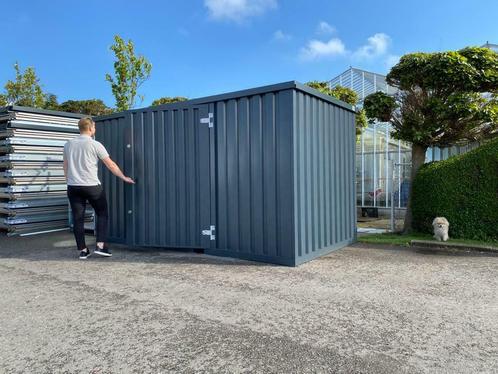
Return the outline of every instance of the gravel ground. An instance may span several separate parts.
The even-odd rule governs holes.
[[[183,252],[115,248],[113,258],[95,258],[79,261],[69,233],[27,238],[0,238],[0,373],[135,373],[196,372],[229,373],[248,372],[287,373],[498,373],[498,257],[494,255],[469,255],[453,256],[410,249],[355,246],[344,249],[296,268],[281,267]]]

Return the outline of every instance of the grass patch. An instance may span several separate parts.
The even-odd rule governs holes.
[[[408,235],[399,234],[395,233],[384,233],[380,234],[369,234],[358,236],[358,241],[363,243],[374,244],[384,244],[388,245],[409,246],[412,239],[413,240],[435,240],[432,235],[420,233],[415,233]],[[457,239],[453,239],[449,238],[451,239],[446,243],[455,243],[473,245],[482,245],[493,246],[498,247],[498,241],[481,241],[475,240]]]

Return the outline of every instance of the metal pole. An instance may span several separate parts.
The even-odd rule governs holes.
[[[364,136],[366,129],[361,133],[361,177],[361,202],[363,208],[365,205],[365,156],[364,137]]]
[[[395,221],[395,214],[394,197],[395,195],[394,190],[394,186],[391,190],[391,206],[390,213],[391,217],[390,218],[390,222],[391,232],[394,232],[396,228]],[[412,165],[409,163],[397,163],[393,162],[392,173],[392,179],[393,187],[396,179],[395,176],[395,170],[397,166],[398,168],[398,182],[400,179],[401,169],[401,166]],[[401,198],[401,194],[400,187],[399,187],[398,191],[399,201]],[[401,186],[401,183],[398,185]]]
[[[391,211],[390,209],[391,220],[390,224],[391,232],[395,232],[396,227],[395,226],[395,208],[394,199],[395,193],[394,193],[395,173],[395,166],[396,164],[394,160],[392,162],[392,167],[391,178],[392,182],[391,195]]]
[[[377,179],[377,172],[376,168],[377,164],[377,151],[376,147],[377,127],[377,122],[374,123],[373,138],[373,207],[377,207],[376,200]]]
[[[390,192],[389,189],[389,145],[390,139],[389,126],[386,125],[385,138],[386,136],[385,148],[386,146],[385,153],[385,161],[386,169],[385,173],[386,189],[386,204],[385,202],[386,209],[389,205],[388,198]],[[391,188],[392,191],[394,185],[392,183]]]

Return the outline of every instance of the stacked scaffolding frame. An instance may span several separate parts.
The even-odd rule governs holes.
[[[0,108],[0,228],[9,235],[28,235],[69,229],[68,212],[68,203],[66,195],[66,185],[63,170],[63,148],[65,143],[79,134],[77,123],[81,115],[70,113],[43,110],[16,106]]]

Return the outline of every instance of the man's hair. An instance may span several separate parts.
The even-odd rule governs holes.
[[[80,132],[88,132],[95,124],[93,120],[89,117],[86,117],[79,120],[78,125]]]

